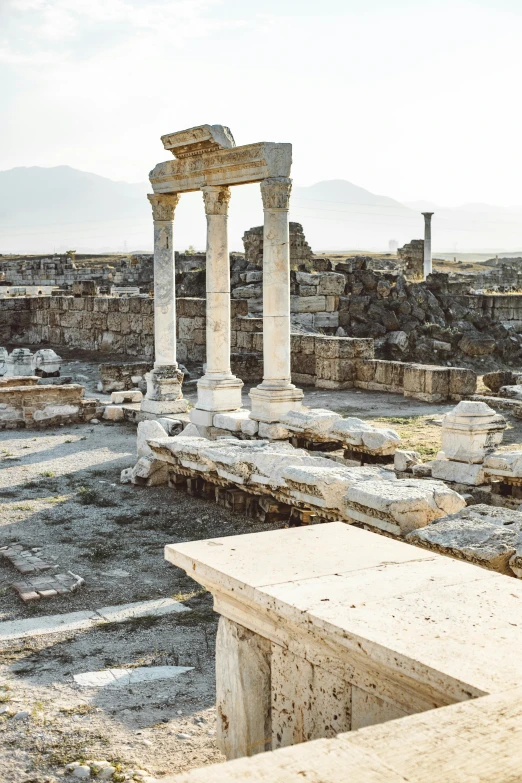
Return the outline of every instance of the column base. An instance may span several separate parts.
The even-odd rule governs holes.
[[[147,388],[146,396],[143,398],[140,409],[145,412],[157,415],[186,412],[188,407],[188,401],[182,398],[182,385],[183,375],[179,370],[177,364],[169,365],[155,366],[153,370],[146,374]]]
[[[304,395],[303,391],[290,384],[286,387],[278,388],[265,387],[261,385],[251,390],[249,396],[252,401],[251,419],[268,423],[278,422],[282,416],[291,410],[297,410],[301,408]]]
[[[204,411],[221,412],[232,411],[241,408],[242,404],[241,391],[243,386],[243,382],[235,376],[229,376],[221,378],[215,378],[204,376],[198,381],[198,396],[196,405],[196,409]]]

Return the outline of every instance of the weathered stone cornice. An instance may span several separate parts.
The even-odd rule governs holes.
[[[196,191],[205,186],[214,185],[236,185],[262,181],[267,178],[289,177],[292,159],[292,146],[288,143],[259,142],[255,144],[247,145],[160,163],[150,172],[149,178],[155,194],[163,194]]]

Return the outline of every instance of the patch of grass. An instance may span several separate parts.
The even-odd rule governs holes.
[[[95,544],[84,556],[92,562],[96,562],[105,561],[111,558],[115,552],[115,547],[111,544],[102,543],[100,544]]]
[[[25,503],[27,504],[22,504],[14,506],[13,505],[14,510],[29,511],[33,510],[34,507],[29,503]]]
[[[59,711],[61,714],[69,716],[72,715],[86,715],[91,714],[96,712],[96,707],[92,705],[88,704],[79,704],[72,707],[68,707],[60,708]]]
[[[100,507],[113,507],[119,504],[112,498],[103,496],[102,494],[93,488],[84,486],[79,488],[78,493],[78,501],[83,505],[94,505]]]
[[[44,471],[39,474],[43,477],[45,477],[50,478],[55,477],[55,472],[53,471]]]
[[[385,425],[391,427],[397,431],[401,438],[400,448],[417,452],[426,460],[433,459],[441,448],[441,427],[434,420],[434,415],[399,417],[380,417],[368,422],[379,426]]]

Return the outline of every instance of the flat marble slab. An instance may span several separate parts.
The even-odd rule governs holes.
[[[170,545],[166,547],[166,558],[213,592],[219,612],[225,613],[227,604],[240,606],[245,626],[262,634],[262,624],[269,621],[284,645],[291,626],[320,639],[334,641],[337,649],[346,649],[346,653],[426,684],[455,701],[522,686],[522,582],[397,541],[341,523],[333,523]]]

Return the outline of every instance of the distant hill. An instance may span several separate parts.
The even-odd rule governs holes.
[[[45,253],[75,249],[80,252],[152,250],[152,215],[146,195],[151,190],[148,182],[133,184],[115,181],[66,166],[49,167],[22,167],[0,172],[0,253]],[[306,187],[293,185],[290,218],[303,224],[306,237],[314,250],[358,248],[370,250],[387,250],[389,240],[395,239],[401,244],[423,235],[422,211],[435,211],[433,222],[433,245],[435,250],[450,251],[482,250],[493,254],[522,247],[522,208],[507,209],[483,204],[469,204],[450,209],[434,205],[427,201],[403,204],[387,196],[378,195],[345,180],[328,180]],[[230,207],[229,240],[230,250],[242,250],[242,234],[250,227],[262,224],[263,216],[259,185],[233,187]],[[193,244],[198,250],[205,247],[205,217],[201,193],[183,194],[176,212],[176,245],[181,251]]]

